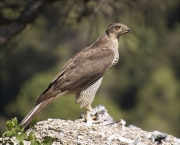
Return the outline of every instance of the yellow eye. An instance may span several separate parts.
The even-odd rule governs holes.
[[[120,26],[115,26],[115,29],[118,30],[120,29]]]

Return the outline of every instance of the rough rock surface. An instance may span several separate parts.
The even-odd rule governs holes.
[[[109,115],[105,107],[100,105],[93,109],[92,114],[96,116],[96,120],[86,123],[82,121],[84,119],[73,120],[75,121],[69,120],[53,119],[49,119],[45,121],[38,122],[33,129],[36,133],[35,134],[36,138],[40,141],[47,137],[51,137],[56,138],[55,143],[54,141],[53,145],[99,145],[153,145],[180,145],[180,139],[170,135],[158,131],[150,132],[145,131],[135,126],[131,125],[127,127],[125,126],[126,122],[124,120],[114,121]],[[30,145],[30,142],[24,140],[24,144]],[[30,132],[31,130],[26,131]]]

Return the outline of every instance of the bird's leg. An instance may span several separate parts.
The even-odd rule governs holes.
[[[91,105],[88,105],[86,109],[87,110],[86,115],[86,121],[91,121],[92,119],[91,115],[90,114],[92,110],[92,109]]]
[[[91,115],[92,108],[91,105],[88,105],[86,109],[87,111],[86,115],[85,120],[88,126],[91,125],[92,125],[93,121],[94,120],[98,117],[96,115],[92,116]]]

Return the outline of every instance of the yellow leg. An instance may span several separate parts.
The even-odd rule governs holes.
[[[86,117],[86,121],[91,121],[92,119],[92,118],[90,114],[90,113],[92,110],[92,109],[91,105],[88,105],[86,109],[87,110]]]

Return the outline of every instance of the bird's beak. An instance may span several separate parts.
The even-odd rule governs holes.
[[[125,25],[122,29],[122,32],[121,30],[120,35],[127,33],[130,33],[130,29],[126,26]]]
[[[122,28],[117,37],[119,38],[121,35],[128,33],[130,33],[130,30],[127,26],[123,25]]]
[[[124,33],[130,33],[130,29],[129,28],[125,26],[123,32]]]
[[[130,29],[128,27],[127,29],[127,33],[130,33]]]

